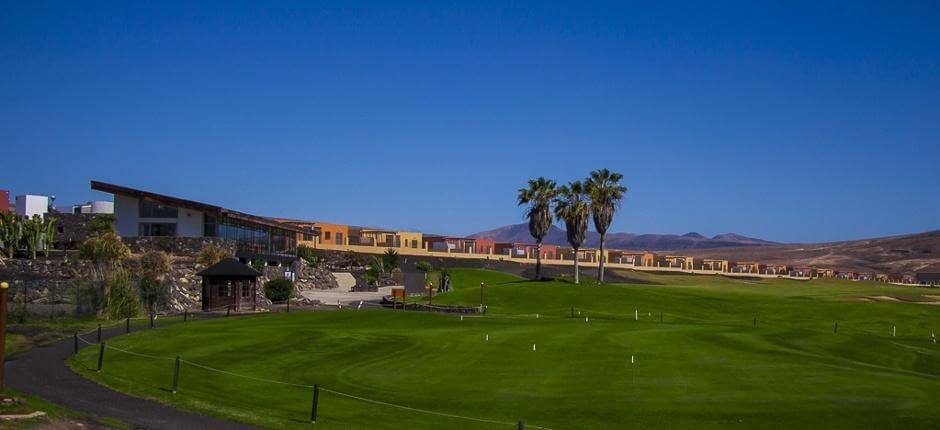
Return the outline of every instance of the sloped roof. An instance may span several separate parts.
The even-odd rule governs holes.
[[[198,276],[203,276],[256,277],[263,275],[253,268],[245,264],[234,258],[226,258],[215,264],[197,273]]]

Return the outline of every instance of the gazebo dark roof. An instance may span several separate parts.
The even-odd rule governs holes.
[[[262,275],[263,274],[249,266],[242,263],[238,260],[234,258],[226,258],[217,263],[198,272],[197,275],[203,277],[207,276],[228,277],[250,277],[254,278]]]

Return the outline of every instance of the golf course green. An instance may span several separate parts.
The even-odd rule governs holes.
[[[637,283],[601,285],[527,281],[509,274],[475,269],[451,269],[454,291],[433,297],[436,304],[479,305],[480,283],[485,282],[486,317],[371,308],[285,313],[213,319],[136,332],[107,341],[109,345],[128,352],[106,349],[102,372],[96,372],[98,348],[89,346],[68,361],[75,371],[117,390],[165,402],[176,407],[268,428],[311,428],[312,384],[321,385],[316,428],[423,429],[455,428],[510,429],[524,419],[528,428],[575,429],[672,428],[844,428],[937,428],[940,424],[940,344],[931,342],[931,332],[940,330],[940,305],[924,304],[932,290],[863,282],[736,279],[708,276],[625,273]],[[182,357],[177,392],[172,393],[174,358]]]

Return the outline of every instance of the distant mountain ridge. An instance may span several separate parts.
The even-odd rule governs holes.
[[[733,233],[722,234],[709,238],[693,231],[683,235],[661,234],[607,233],[606,246],[612,249],[662,251],[667,250],[674,250],[775,245],[779,243],[744,236]],[[535,242],[529,233],[527,223],[520,223],[480,232],[470,236],[478,238],[490,238],[500,242],[515,242],[530,243]],[[542,243],[564,246],[568,245],[565,231],[553,225]],[[588,231],[585,236],[585,247],[599,247],[599,233]]]

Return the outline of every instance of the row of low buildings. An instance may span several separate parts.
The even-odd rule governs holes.
[[[523,243],[497,242],[493,239],[436,235],[419,232],[373,228],[326,222],[256,216],[213,205],[92,180],[91,188],[114,195],[113,208],[118,233],[123,237],[150,236],[221,237],[236,241],[237,256],[243,259],[263,258],[273,263],[292,261],[299,245],[322,249],[358,251],[378,253],[392,247],[405,255],[432,255],[447,254],[455,257],[517,260],[522,261],[534,260],[539,252],[535,244]],[[753,262],[742,262],[686,256],[612,249],[602,252],[594,248],[575,249],[543,243],[540,256],[546,264],[569,264],[576,259],[588,265],[596,264],[602,259],[612,267],[634,268],[642,270],[654,270],[804,278],[838,278],[912,284],[940,284],[940,275],[934,280],[924,276],[838,271],[834,269]]]

